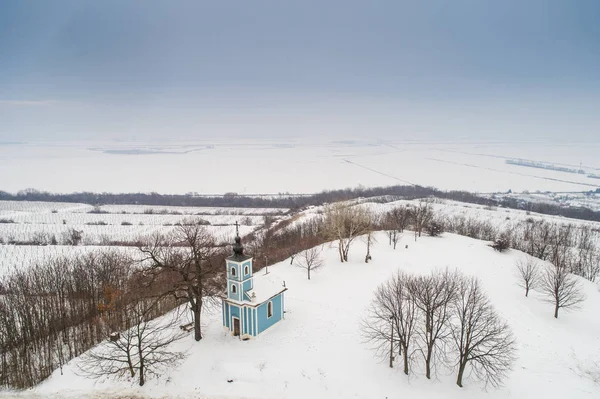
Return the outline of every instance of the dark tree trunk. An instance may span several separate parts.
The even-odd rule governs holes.
[[[140,375],[139,378],[139,385],[142,386],[145,384],[144,371],[145,373],[143,361],[142,359],[139,368]]]
[[[135,373],[132,358],[131,360],[131,355],[130,350],[131,352],[131,347],[129,347],[129,348],[127,351],[127,362],[130,373],[132,378],[135,376]],[[127,345],[129,345],[128,343]]]
[[[426,358],[426,378],[431,379],[431,364],[432,348],[428,348],[428,352]]]
[[[404,348],[403,358],[404,362],[404,371],[405,375],[408,375],[409,373],[408,357],[407,350],[408,349]]]
[[[349,247],[349,243],[348,245],[344,247],[342,253],[344,262],[348,262],[348,257]]]
[[[465,368],[466,368],[466,362],[462,361],[461,361],[459,365],[459,369],[457,379],[457,385],[462,388],[463,387],[462,382],[462,380]]]
[[[555,305],[554,317],[557,318],[558,318],[559,305],[557,302]]]
[[[139,369],[138,367],[139,373],[139,385],[142,386],[145,384],[145,370],[144,357],[142,343],[142,338],[143,332],[140,332],[138,327],[138,343],[137,345],[138,349]]]
[[[195,341],[199,341],[202,339],[201,322],[201,315],[202,303],[200,299],[201,298],[198,298],[194,307],[193,306],[193,310],[194,316],[193,314],[194,322],[194,335]]]

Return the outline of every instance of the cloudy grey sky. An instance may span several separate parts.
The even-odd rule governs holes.
[[[0,141],[45,139],[138,138],[208,138],[220,134],[259,137],[314,135],[362,135],[403,138],[428,137],[483,139],[489,138],[594,140],[600,133],[600,3],[596,0],[475,0],[387,1],[323,0],[115,1],[57,0],[53,2],[4,0],[0,4]]]

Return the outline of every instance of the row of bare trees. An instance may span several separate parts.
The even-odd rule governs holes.
[[[119,252],[101,252],[73,258],[56,258],[1,278],[0,283],[0,386],[19,388],[28,387],[44,379],[56,369],[62,367],[68,360],[81,354],[95,344],[106,338],[109,332],[125,327],[125,316],[122,311],[126,293],[132,290],[131,281],[132,260]],[[173,304],[161,302],[154,310],[156,316]]]
[[[456,215],[450,216],[438,215],[433,211],[432,200],[421,200],[413,205],[402,205],[394,208],[380,218],[372,229],[386,231],[390,245],[396,246],[404,229],[410,228],[414,231],[415,239],[424,232],[431,236],[440,235],[443,231],[492,242],[493,247],[501,251],[511,248],[519,250],[539,259],[550,262],[558,268],[580,276],[593,282],[600,274],[600,232],[589,225],[562,224],[533,218],[510,224],[503,228],[496,227],[491,221],[472,216]]]
[[[426,377],[430,379],[439,367],[454,367],[457,376],[456,383],[462,387],[465,373],[468,367],[477,378],[493,386],[500,385],[513,364],[516,356],[515,341],[508,325],[498,316],[477,279],[446,270],[435,272],[425,276],[412,276],[401,271],[378,287],[366,318],[362,321],[361,330],[366,340],[373,344],[379,355],[389,359],[391,368],[396,354],[402,358],[403,372],[408,375],[419,365],[423,366]]]
[[[0,277],[0,386],[23,388],[35,385],[71,359],[80,355],[98,343],[106,341],[98,350],[85,357],[87,361],[96,360],[96,370],[115,370],[115,355],[121,347],[126,349],[125,357],[130,357],[127,367],[130,373],[138,373],[140,385],[144,383],[146,374],[154,372],[161,363],[173,363],[181,359],[182,354],[169,352],[170,343],[180,338],[170,323],[162,324],[152,320],[185,303],[193,322],[196,340],[202,339],[201,322],[202,308],[206,301],[215,301],[225,286],[223,259],[226,253],[202,225],[180,226],[168,235],[155,235],[140,244],[136,255],[126,255],[121,251],[96,252],[77,257],[48,259],[26,269]],[[118,339],[107,344],[110,333],[124,331]],[[84,373],[88,373],[93,369],[83,366]],[[105,353],[113,353],[106,358]]]

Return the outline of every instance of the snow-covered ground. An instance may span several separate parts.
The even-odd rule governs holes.
[[[600,293],[596,285],[580,279],[588,298],[581,309],[573,312],[562,311],[559,319],[554,319],[552,305],[543,302],[538,292],[525,299],[523,291],[516,285],[515,262],[525,255],[516,251],[497,253],[484,242],[450,234],[438,238],[422,237],[416,243],[411,232],[406,232],[395,251],[388,246],[385,235],[376,235],[378,242],[372,251],[373,261],[368,264],[363,263],[365,248],[364,241],[358,241],[351,250],[349,263],[340,265],[335,247],[325,246],[322,255],[326,261],[325,267],[313,273],[309,282],[303,270],[284,261],[269,268],[269,278],[286,281],[286,319],[255,340],[240,341],[226,334],[221,326],[220,310],[204,314],[205,338],[196,344],[191,334],[178,348],[188,350],[188,357],[178,369],[168,371],[160,379],[150,379],[142,389],[133,381],[91,380],[77,375],[73,361],[35,389],[19,394],[8,394],[23,398],[79,398],[143,396],[169,398],[257,399],[278,398],[450,398],[600,398],[600,387],[586,373],[599,372],[600,358]],[[377,286],[398,270],[419,274],[448,267],[478,277],[500,316],[510,324],[518,344],[518,359],[503,388],[484,391],[481,384],[467,378],[463,389],[456,387],[454,373],[442,369],[432,381],[425,378],[421,367],[414,368],[415,374],[406,379],[398,366],[390,370],[386,360],[379,359],[361,337],[359,324]]]
[[[597,160],[600,143],[515,142],[501,141],[423,140],[416,133],[414,139],[377,139],[376,132],[366,138],[335,140],[313,138],[248,140],[219,138],[192,141],[144,142],[32,142],[0,146],[0,170],[4,171],[0,190],[12,192],[28,188],[57,192],[89,191],[96,192],[143,192],[180,193],[195,192],[206,194],[233,192],[244,193],[310,193],[330,189],[364,186],[383,186],[401,184],[416,184],[444,189],[460,189],[477,192],[568,191],[589,191],[600,187],[600,181],[581,174],[533,168],[507,164],[506,160],[516,158],[548,163],[597,174],[600,167]]]
[[[600,222],[588,221],[553,215],[540,214],[523,210],[499,207],[492,207],[449,200],[433,198],[431,205],[436,217],[449,218],[459,217],[481,221],[500,229],[510,227],[530,219],[562,224],[572,224],[576,226],[589,226],[595,229],[600,229]],[[403,206],[414,206],[418,205],[419,200],[395,200],[384,197],[372,197],[346,201],[348,205],[364,207],[375,215],[383,215],[396,207]],[[323,215],[326,206],[311,206],[294,217],[294,221],[286,228],[290,228],[309,220]]]

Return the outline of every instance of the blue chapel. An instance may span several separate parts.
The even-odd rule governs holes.
[[[222,305],[223,325],[231,335],[246,339],[257,336],[277,323],[284,319],[284,293],[287,289],[283,282],[278,282],[266,275],[254,276],[252,268],[252,258],[244,254],[244,251],[238,231],[236,233],[235,242],[233,246],[233,255],[226,258],[227,292],[222,298]]]

